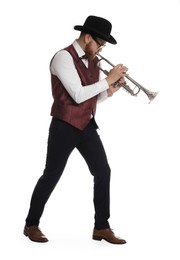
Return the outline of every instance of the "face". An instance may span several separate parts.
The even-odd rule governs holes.
[[[90,37],[88,42],[85,47],[85,50],[84,50],[86,54],[88,60],[93,60],[95,57],[97,53],[98,52],[102,50],[102,49],[105,45],[106,41],[103,40],[93,36],[89,35]]]

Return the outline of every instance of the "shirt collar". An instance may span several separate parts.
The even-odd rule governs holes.
[[[85,55],[85,53],[77,42],[76,39],[73,43],[73,47],[74,47],[79,57],[80,58]]]

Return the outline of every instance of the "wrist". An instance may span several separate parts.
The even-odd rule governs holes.
[[[113,92],[109,89],[107,91],[108,97],[112,97],[113,96]]]

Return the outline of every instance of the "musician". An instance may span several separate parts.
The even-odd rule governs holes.
[[[95,240],[105,240],[111,243],[118,244],[123,244],[127,242],[124,239],[116,237],[109,224],[110,212],[110,175],[111,171],[102,142],[97,131],[98,127],[95,120],[96,106],[98,102],[105,100],[119,90],[119,87],[115,84],[117,81],[124,82],[124,77],[128,68],[120,64],[116,66],[110,71],[108,76],[100,80],[100,71],[98,65],[98,59],[96,55],[106,43],[115,44],[117,43],[111,33],[112,26],[110,22],[103,18],[95,16],[88,16],[83,25],[75,25],[74,29],[81,32],[79,38],[67,47],[57,52],[53,57],[50,63],[50,67],[53,101],[51,112],[52,119],[50,124],[45,168],[34,189],[31,199],[29,211],[25,221],[24,235],[34,242],[48,242],[47,238],[42,232],[39,227],[40,219],[43,213],[45,205],[63,172],[71,152],[76,148],[85,160],[93,177],[94,183],[94,194],[93,198],[95,211],[94,222],[94,227],[92,237]],[[79,170],[77,165],[75,171]],[[76,200],[72,203],[79,203]]]

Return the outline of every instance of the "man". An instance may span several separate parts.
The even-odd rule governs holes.
[[[73,28],[81,32],[79,38],[69,46],[55,54],[51,61],[50,66],[52,89],[52,93],[54,100],[51,111],[52,120],[50,125],[48,143],[46,163],[43,174],[38,181],[33,192],[24,230],[24,235],[28,236],[30,240],[37,242],[47,242],[48,240],[39,228],[39,223],[46,203],[62,174],[68,159],[72,151],[76,148],[81,154],[85,160],[94,179],[94,197],[95,219],[92,239],[97,240],[105,240],[111,243],[118,244],[123,244],[127,242],[123,239],[116,237],[110,227],[108,220],[110,216],[110,169],[102,142],[97,132],[98,127],[95,120],[96,106],[97,102],[104,100],[113,95],[119,88],[116,83],[118,82],[124,82],[123,76],[126,76],[127,68],[120,64],[116,66],[111,70],[106,78],[101,80],[99,76],[100,72],[98,60],[96,56],[97,52],[101,51],[106,42],[113,44],[117,43],[111,34],[112,25],[109,21],[103,18],[95,16],[88,16],[83,26],[78,25]]]

